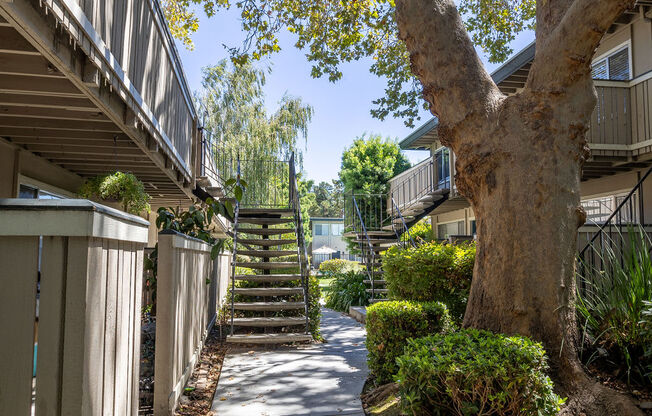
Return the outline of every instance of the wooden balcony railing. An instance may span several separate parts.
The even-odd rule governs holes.
[[[597,95],[596,107],[591,117],[590,125],[587,135],[587,140],[591,149],[598,152],[631,152],[636,155],[650,150],[648,141],[652,139],[652,115],[650,109],[650,86],[652,82],[652,74],[647,74],[630,81],[613,81],[595,80],[595,84]]]
[[[83,51],[89,61],[83,70],[87,72],[94,68],[99,69],[100,74],[123,99],[135,117],[126,112],[126,117],[143,124],[160,142],[171,160],[190,178],[196,173],[193,159],[197,138],[197,115],[174,42],[168,29],[159,1],[155,0],[43,0],[44,4],[70,35],[70,41]]]

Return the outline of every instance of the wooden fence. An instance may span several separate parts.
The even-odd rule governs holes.
[[[85,200],[34,200],[0,199],[0,372],[0,414],[20,416],[34,414],[61,415],[136,415],[138,406],[140,339],[140,313],[143,248],[147,241],[148,221]]]
[[[213,261],[210,256],[211,246],[199,240],[166,229],[159,234],[157,290],[157,313],[155,359],[154,415],[167,415],[172,413],[185,384],[192,372],[208,332],[215,321],[217,307],[226,294],[230,258],[224,254]]]

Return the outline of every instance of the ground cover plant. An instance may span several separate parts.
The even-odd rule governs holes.
[[[431,242],[413,247],[393,246],[383,254],[383,268],[390,298],[401,300],[428,301],[441,301],[447,305],[454,320],[461,322],[465,311],[473,272],[473,266],[475,259],[475,243],[457,245],[443,244],[435,242]]]
[[[332,274],[332,279],[326,297],[326,306],[337,311],[348,312],[351,306],[367,306],[370,296],[366,290],[367,288],[364,281],[367,277],[365,273],[353,271],[349,271],[345,273]]]
[[[467,329],[447,334],[437,334],[409,341],[404,354],[397,359],[399,388],[402,406],[406,413],[414,415],[526,415],[537,416],[556,415],[564,401],[553,392],[553,383],[546,374],[547,364],[544,350],[540,344],[520,336],[507,336],[479,330]]]
[[[652,357],[650,352],[652,337],[649,309],[652,298],[652,258],[650,254],[652,243],[644,230],[640,228],[629,228],[626,234],[616,235],[613,240],[605,238],[601,248],[592,248],[600,259],[595,267],[584,262],[579,269],[585,272],[579,276],[577,303],[578,322],[582,332],[584,348],[580,351],[582,360],[588,364],[594,363],[604,367],[628,383],[647,384],[652,383]],[[620,244],[615,244],[619,238],[624,240],[622,255],[619,256]]]
[[[408,339],[417,338],[436,333],[447,333],[452,327],[450,316],[446,305],[440,302],[387,301],[374,304],[367,308],[366,324],[367,334],[366,345],[368,352],[368,367],[376,378],[376,385],[391,382],[398,369],[396,358],[402,355]]]

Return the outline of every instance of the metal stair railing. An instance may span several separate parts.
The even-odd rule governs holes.
[[[364,254],[365,252],[362,240],[361,238],[360,245],[362,254],[367,261],[366,262],[367,274],[371,283],[371,300],[375,300],[375,290],[374,279],[375,275],[374,271],[375,263],[375,252],[367,231],[366,227],[356,200],[355,195],[351,194],[352,200],[358,218],[360,222],[360,227],[367,243],[368,253],[367,257]],[[359,233],[356,229],[356,233],[360,234]]]
[[[390,180],[390,189],[389,198],[395,201],[396,205],[404,211],[408,208],[416,204],[423,197],[431,194],[436,190],[434,184],[434,161],[432,156],[402,174],[408,176],[395,183]]]
[[[301,212],[300,197],[299,193],[295,167],[295,157],[293,152],[289,164],[289,189],[290,205],[294,213],[296,238],[297,238],[297,251],[302,285],[304,290],[304,299],[305,329],[306,333],[310,334],[309,321],[309,261],[305,239]]]
[[[236,275],[237,259],[237,246],[238,230],[238,226],[240,203],[238,199],[235,200],[234,216],[233,239],[233,250],[232,271],[231,306],[231,327],[230,334],[234,335],[235,290]],[[240,160],[237,156],[237,163],[236,186],[240,187]]]
[[[400,210],[393,197],[391,197],[392,209],[392,227],[395,234],[398,240],[398,244],[400,244],[404,248],[408,242],[412,247],[416,247],[415,242],[410,234],[409,228]],[[401,232],[399,234],[399,229],[397,221],[395,221],[399,219],[402,226]],[[403,239],[402,236],[403,234],[407,234],[407,240]]]
[[[645,227],[644,214],[645,210],[643,194],[643,184],[652,172],[651,166],[631,190],[620,202],[615,209],[603,224],[599,225],[599,229],[594,233],[592,237],[578,254],[579,264],[579,274],[582,278],[587,276],[587,269],[600,269],[604,268],[603,260],[605,251],[607,246],[621,257],[621,262],[624,262],[623,256],[625,245],[623,229],[637,223]],[[584,290],[582,279],[580,290]],[[634,211],[638,208],[638,214]],[[638,205],[635,209],[634,205]]]

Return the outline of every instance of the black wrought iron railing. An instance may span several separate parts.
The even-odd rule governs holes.
[[[624,261],[623,257],[630,243],[628,229],[633,226],[641,226],[649,236],[651,230],[647,230],[648,226],[645,222],[645,209],[643,193],[643,187],[646,181],[651,180],[652,166],[645,173],[627,195],[623,197],[619,197],[617,206],[604,221],[587,223],[589,225],[598,225],[598,229],[588,240],[578,254],[578,269],[580,290],[583,290],[584,278],[609,266],[605,260],[607,258],[620,258],[620,263]]]
[[[375,268],[376,264],[375,251],[372,243],[356,198],[352,193],[351,198],[351,201],[354,213],[353,214],[359,219],[353,223],[353,230],[357,235],[359,249],[362,254],[363,263],[365,263],[365,270],[371,285],[371,300],[375,300]]]
[[[302,284],[304,295],[305,329],[306,333],[310,333],[309,322],[309,268],[310,260],[307,251],[307,247],[305,240],[301,210],[300,197],[297,178],[296,174],[295,159],[294,153],[292,153],[289,163],[289,202],[294,214],[295,229],[297,240],[297,251]]]
[[[399,207],[394,199],[395,198],[391,198],[391,207],[392,227],[395,234],[400,245],[404,247],[409,244],[410,246],[415,247],[416,245],[410,234],[409,227],[403,216]],[[406,238],[400,237],[405,234]]]
[[[236,280],[237,258],[236,250],[238,242],[238,226],[240,206],[240,202],[236,198],[235,200],[233,226],[233,246],[234,254],[233,252],[231,267],[232,267],[231,280],[232,284],[231,291],[231,325],[230,334],[234,336],[234,327],[235,305],[236,286],[235,284]],[[240,188],[241,182],[239,164],[239,160],[236,160],[236,186]]]
[[[363,225],[367,231],[376,231],[391,230],[391,219],[390,212],[387,205],[387,194],[379,194],[348,193],[344,195],[344,223],[345,233],[361,229]]]
[[[437,189],[434,183],[434,162],[432,156],[407,171],[391,179],[389,184],[390,188],[389,199],[393,201],[400,210],[405,212],[409,208],[419,203],[422,198],[431,194]],[[390,208],[393,209],[393,204],[389,204]]]

